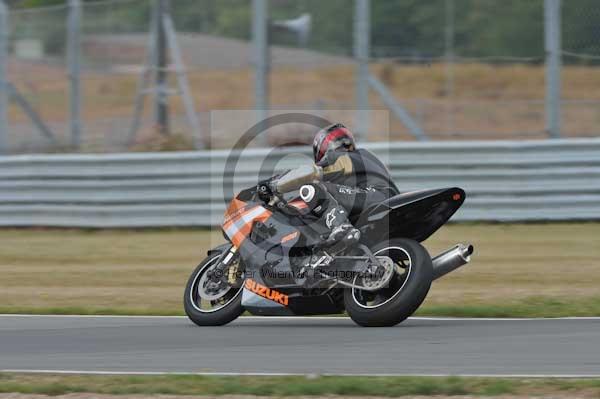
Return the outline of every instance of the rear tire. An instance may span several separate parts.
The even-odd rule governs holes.
[[[426,249],[416,241],[408,239],[394,239],[376,244],[371,249],[375,255],[389,255],[394,261],[403,262],[406,266],[406,260],[410,260],[410,266],[405,269],[402,275],[396,273],[387,287],[372,293],[352,288],[346,289],[344,293],[344,302],[346,310],[353,321],[362,326],[393,326],[403,321],[414,313],[426,298],[432,282],[433,271],[432,260]]]
[[[199,281],[204,273],[215,263],[222,253],[221,251],[215,250],[196,268],[188,280],[184,295],[184,308],[187,315],[192,322],[199,326],[219,326],[224,325],[234,320],[242,314],[244,310],[241,304],[242,296],[242,287],[232,287],[231,289],[236,291],[231,293],[231,296],[224,305],[213,310],[207,309],[202,309],[199,305],[199,301],[197,289]]]

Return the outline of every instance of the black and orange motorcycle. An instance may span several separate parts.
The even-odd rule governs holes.
[[[404,193],[368,208],[352,222],[361,232],[360,243],[341,250],[322,248],[329,231],[316,217],[305,211],[306,205],[301,200],[274,195],[266,180],[256,187],[241,191],[229,204],[222,227],[227,243],[208,251],[207,257],[193,272],[185,288],[184,305],[187,316],[199,326],[215,326],[229,323],[245,312],[264,316],[337,314],[345,312],[360,326],[393,326],[411,316],[423,302],[434,280],[468,263],[473,252],[473,245],[459,244],[432,259],[426,249],[420,244],[445,224],[464,202],[466,193],[460,188],[445,188]]]

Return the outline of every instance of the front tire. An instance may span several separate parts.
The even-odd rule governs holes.
[[[232,287],[224,293],[222,298],[216,299],[213,301],[207,301],[199,296],[198,286],[202,280],[203,275],[215,266],[223,251],[215,250],[201,263],[196,268],[188,280],[184,294],[184,308],[187,315],[192,322],[199,326],[219,326],[224,325],[234,320],[242,314],[244,310],[241,303],[242,297],[242,287]]]
[[[344,293],[344,302],[346,310],[353,321],[362,326],[393,326],[403,321],[414,313],[426,298],[433,279],[433,269],[431,257],[423,246],[414,240],[404,239],[394,239],[374,245],[371,250],[375,256],[388,256],[394,260],[396,272],[387,287],[374,292],[370,292],[353,288],[346,289]]]

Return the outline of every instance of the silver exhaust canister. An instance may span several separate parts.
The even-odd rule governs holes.
[[[474,249],[473,245],[469,244],[457,244],[457,245],[440,254],[432,259],[433,267],[433,280],[436,280],[445,275],[465,265],[470,262]]]

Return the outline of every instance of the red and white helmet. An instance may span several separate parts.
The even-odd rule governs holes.
[[[353,151],[355,148],[355,141],[352,133],[341,123],[335,123],[319,131],[316,135],[313,142],[313,152],[315,163],[318,163],[329,150],[335,150],[343,147],[349,151]]]

